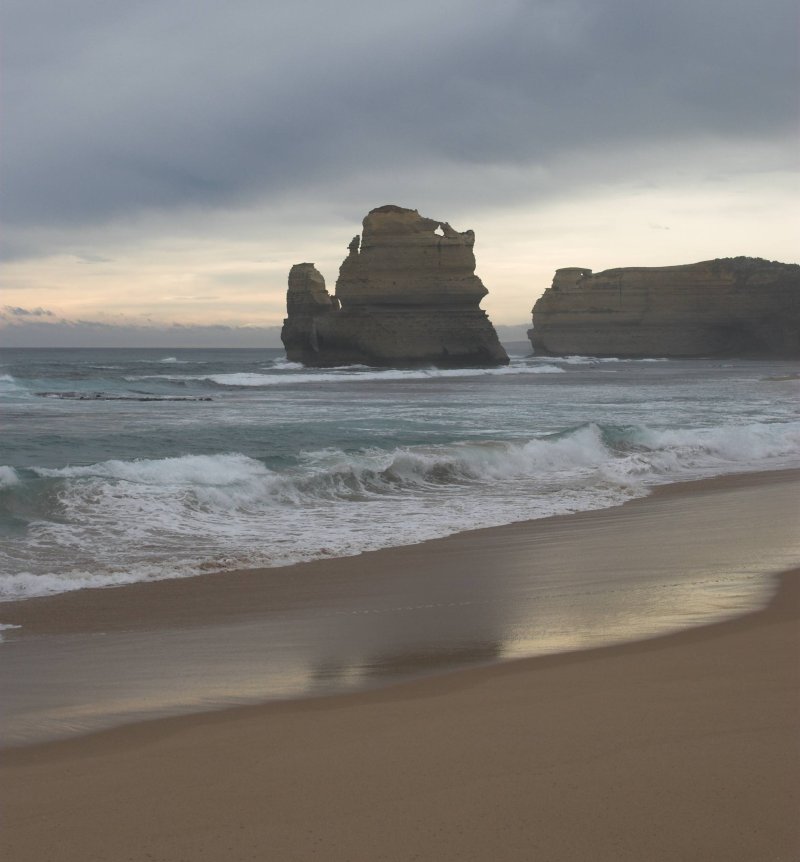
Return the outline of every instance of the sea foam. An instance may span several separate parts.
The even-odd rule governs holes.
[[[124,378],[130,382],[157,379],[173,381],[202,381],[229,387],[265,387],[285,385],[294,385],[396,381],[414,381],[430,379],[439,379],[564,373],[564,369],[552,364],[532,365],[515,365],[498,368],[476,369],[393,369],[381,370],[358,366],[299,373],[290,373],[295,370],[288,364],[275,368],[282,373],[237,372],[222,374],[192,375],[135,375]]]
[[[469,440],[452,443],[349,450],[332,447],[299,453],[291,465],[275,471],[257,459],[238,452],[156,459],[110,460],[88,465],[32,469],[33,482],[50,482],[40,499],[57,502],[56,516],[44,509],[30,524],[23,542],[7,542],[11,556],[1,568],[11,573],[0,581],[0,597],[9,598],[253,566],[273,566],[417,542],[469,529],[610,506],[647,493],[656,484],[728,472],[779,467],[796,462],[800,446],[800,423],[753,423],[749,425],[672,429],[587,423],[561,432],[514,440]],[[19,475],[9,467],[0,472],[10,483],[6,493],[22,492]]]
[[[0,467],[0,488],[10,487],[19,484],[20,480],[19,475],[13,467],[2,465]]]

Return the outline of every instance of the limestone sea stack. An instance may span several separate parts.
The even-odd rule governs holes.
[[[590,269],[574,267],[557,270],[552,285],[533,306],[533,328],[528,332],[535,353],[555,355],[575,354],[623,357],[800,357],[800,266],[746,257],[736,257],[670,267],[638,267],[611,269],[593,275]]]
[[[457,232],[447,223],[423,217],[415,210],[388,205],[372,210],[363,220],[363,233],[351,241],[348,254],[340,268],[334,297],[327,292],[323,277],[310,262],[294,265],[289,275],[286,318],[281,335],[289,360],[316,367],[362,364],[386,367],[432,366],[445,367],[481,367],[506,365],[509,359],[479,301],[489,292],[475,273],[474,232]]]

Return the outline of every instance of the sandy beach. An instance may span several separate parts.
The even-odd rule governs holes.
[[[434,650],[403,653],[408,670],[429,675],[346,694],[290,700],[130,723],[109,730],[4,750],[2,759],[3,835],[6,858],[20,860],[226,859],[425,860],[794,860],[800,851],[797,811],[800,798],[799,574],[795,570],[780,577],[778,590],[765,608],[696,629],[691,604],[674,611],[671,624],[684,630],[654,638],[648,628],[627,632],[628,643],[598,647],[514,660],[514,638],[502,640],[496,602],[482,602],[475,583],[464,626],[480,628],[491,615],[496,649],[478,637],[447,665]],[[770,523],[797,528],[797,474],[734,477],[662,489],[651,497],[614,509],[466,534],[418,546],[277,572],[263,579],[253,572],[238,575],[239,591],[223,590],[217,577],[80,593],[6,605],[1,620],[24,626],[18,643],[49,644],[48,637],[92,637],[101,632],[160,641],[164,632],[211,632],[214,623],[257,620],[267,609],[287,612],[309,602],[317,611],[350,601],[349,579],[379,569],[377,596],[397,567],[418,578],[425,564],[451,574],[431,589],[431,609],[453,585],[456,569],[465,590],[470,582],[469,558],[513,593],[525,559],[538,552],[598,575],[634,556],[653,573],[693,565],[710,578],[709,559],[744,558],[744,583],[758,573],[758,556],[776,543]],[[763,572],[758,588],[742,596],[743,607],[765,603],[776,581]],[[755,527],[736,544],[723,525],[743,534],[737,516]],[[413,630],[421,617],[407,613],[395,627]],[[306,592],[297,589],[298,570],[311,574]],[[653,545],[653,523],[670,542]],[[482,666],[433,674],[461,663]],[[715,612],[730,616],[736,611],[724,603]],[[131,645],[126,660],[135,665],[137,653]],[[687,570],[686,584],[703,579]],[[787,542],[781,561],[795,553]]]

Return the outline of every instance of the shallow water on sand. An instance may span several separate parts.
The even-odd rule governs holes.
[[[799,478],[776,474],[738,488],[731,482],[660,495],[619,508],[465,534],[440,541],[292,569],[266,571],[256,578],[233,574],[183,582],[168,594],[169,610],[161,606],[162,584],[150,585],[138,618],[105,628],[125,601],[127,590],[102,591],[107,603],[98,628],[82,632],[8,637],[0,666],[5,744],[19,744],[85,732],[140,719],[262,701],[352,691],[426,674],[506,659],[589,648],[645,638],[734,616],[766,604],[775,586],[769,575],[800,563]],[[242,591],[229,614],[227,589]],[[50,608],[56,621],[68,606]]]

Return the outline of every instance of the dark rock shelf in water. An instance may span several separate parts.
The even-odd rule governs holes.
[[[327,292],[324,279],[311,262],[298,264],[290,271],[287,298],[287,315],[281,335],[289,360],[316,367],[330,367],[357,364],[384,367],[488,367],[508,364],[509,360],[487,315],[478,305],[488,291],[475,273],[474,232],[457,232],[447,223],[425,218],[415,210],[389,205],[372,210],[363,220],[363,234],[352,239],[347,257],[341,265],[334,297]]]
[[[100,392],[90,393],[68,392],[38,392],[34,394],[39,397],[67,400],[94,401],[98,400],[105,401],[126,401],[145,402],[166,401],[173,402],[177,401],[208,402],[214,400],[209,396],[168,396],[146,395],[112,395]]]

